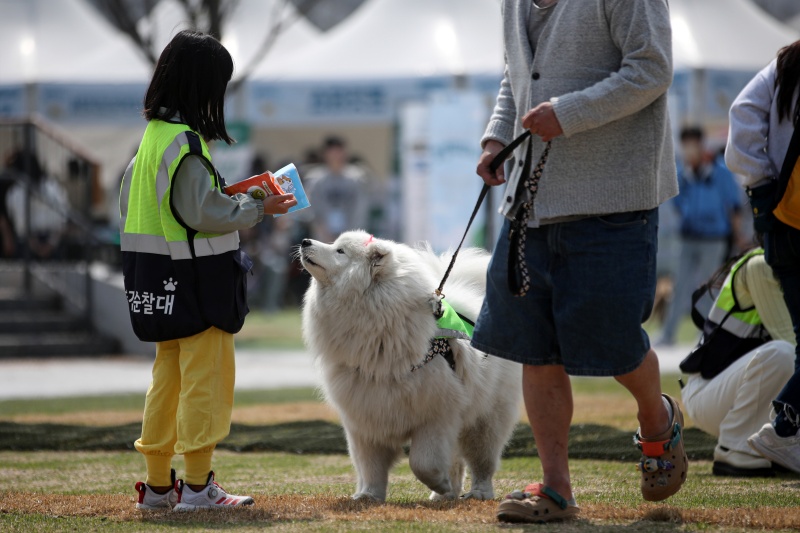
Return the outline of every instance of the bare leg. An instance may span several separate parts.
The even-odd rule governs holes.
[[[651,349],[646,355],[641,365],[630,373],[614,377],[618,382],[631,392],[637,402],[638,408],[638,418],[642,437],[646,438],[655,436],[665,432],[670,426],[670,419],[662,397],[660,382],[660,373],[658,360],[655,352]]]
[[[523,370],[523,393],[526,410],[532,428],[543,470],[543,482],[569,501],[572,497],[568,461],[568,436],[573,413],[573,400],[570,380],[562,365],[536,366],[524,365]]]

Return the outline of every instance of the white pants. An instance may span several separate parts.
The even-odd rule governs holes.
[[[795,354],[793,345],[784,341],[770,341],[740,358],[711,380],[704,379],[698,374],[691,375],[681,393],[684,406],[697,427],[708,433],[718,437],[718,445],[740,453],[758,456],[747,444],[747,438],[757,432],[769,419],[771,403],[793,374]]]

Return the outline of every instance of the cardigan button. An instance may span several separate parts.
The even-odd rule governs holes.
[[[532,79],[534,80],[538,80],[540,77],[540,73],[536,72],[533,72],[532,75]]]
[[[507,196],[506,201],[507,203],[511,203],[513,201],[513,197],[511,196]]]
[[[524,161],[522,160],[519,161],[519,166],[522,167],[524,166]]]

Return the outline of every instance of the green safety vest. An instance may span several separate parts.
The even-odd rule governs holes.
[[[132,179],[124,180],[120,197],[120,222],[121,246],[124,251],[169,255],[176,260],[192,258],[187,230],[176,217],[170,204],[172,180],[180,164],[190,154],[201,156],[208,162],[210,186],[221,189],[222,185],[211,165],[211,159],[206,142],[185,124],[153,120],[148,123],[143,139],[133,163]],[[223,235],[201,233],[196,234],[193,241],[196,256],[207,256],[235,250],[239,247],[238,233],[232,232]]]
[[[437,321],[437,330],[434,338],[456,338],[470,340],[473,334],[474,325],[466,319],[457,313],[457,312],[446,300],[441,300],[443,315]]]
[[[755,306],[744,308],[739,303],[734,292],[734,280],[741,267],[754,257],[765,254],[763,249],[758,248],[746,254],[733,265],[712,306],[702,327],[703,334],[697,346],[680,364],[680,369],[687,374],[699,373],[704,379],[712,379],[739,358],[771,339],[770,338]]]
[[[755,307],[741,308],[736,299],[733,287],[735,275],[743,265],[753,257],[764,254],[764,249],[758,248],[746,254],[733,265],[708,316],[709,320],[739,338],[750,338],[762,335],[762,321]]]
[[[197,232],[184,224],[176,213],[172,204],[173,180],[185,158],[191,155],[200,157],[208,168],[209,186],[221,190],[225,183],[212,165],[207,145],[200,136],[185,124],[152,119],[148,124],[136,155],[124,175],[120,195],[120,238],[125,288],[133,330],[141,340],[157,342],[187,337],[201,332],[213,326],[230,333],[239,332],[248,311],[246,299],[246,275],[253,263],[239,248],[238,232],[219,234]]]

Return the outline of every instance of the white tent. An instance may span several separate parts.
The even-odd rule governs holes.
[[[249,106],[253,120],[281,124],[338,120],[348,113],[351,121],[390,121],[394,119],[392,100],[403,101],[418,95],[419,80],[439,80],[433,87],[450,84],[447,80],[459,75],[479,81],[480,89],[496,92],[503,65],[503,49],[499,2],[495,0],[368,0],[349,18],[306,48],[286,58],[276,56],[270,67],[253,78],[255,87],[271,87],[264,98],[254,97]],[[723,115],[730,101],[752,75],[769,62],[779,48],[800,37],[796,31],[774,19],[747,0],[670,0],[676,82],[673,90],[678,120],[713,118]],[[369,85],[368,90],[346,90],[318,96],[312,87],[355,86],[360,83]],[[320,107],[329,102],[336,106],[349,102],[338,115]],[[385,95],[382,101],[376,96],[379,84]]]
[[[368,0],[361,7],[312,46],[284,60],[273,62],[274,71],[264,73],[259,79],[297,79],[336,80],[359,78],[402,78],[444,75],[479,74],[496,74],[502,71],[503,51],[499,2],[495,0]]]
[[[276,135],[263,141],[275,146],[297,142],[302,134],[277,135],[277,129],[331,125],[350,128],[352,124],[373,125],[394,123],[402,102],[423,98],[432,90],[454,86],[456,75],[466,79],[469,86],[485,93],[490,101],[496,93],[503,66],[502,30],[499,0],[367,0],[356,12],[311,45],[287,58],[275,57],[269,70],[254,76],[248,114],[253,122],[276,130]],[[755,72],[768,63],[778,49],[797,38],[797,34],[752,5],[748,0],[670,0],[676,75],[671,95],[676,126],[689,121],[712,122],[724,119],[732,99]],[[368,151],[374,154],[378,148],[368,143]],[[390,154],[379,165],[386,167]]]
[[[283,61],[277,60],[272,64],[277,70],[256,78],[264,80],[340,80],[413,77],[466,74],[497,74],[502,72],[503,52],[499,2],[495,0],[367,0],[363,6],[312,46]],[[779,48],[798,38],[798,32],[771,17],[748,0],[670,0],[675,69],[758,70],[768,62]]]
[[[739,92],[754,74],[770,62],[780,48],[800,38],[798,32],[771,17],[748,0],[670,0],[673,35],[673,50],[675,69],[674,81],[670,93],[672,115],[676,126],[687,124],[705,125],[712,143],[723,144],[727,135],[727,118],[729,107]]]
[[[675,69],[707,69],[753,71],[758,71],[774,57],[778,49],[799,38],[798,32],[776,20],[748,0],[670,0],[670,4],[673,33],[673,50]]]
[[[146,80],[151,70],[146,60],[135,50],[126,37],[117,31],[97,12],[83,0],[0,0],[0,48],[3,52],[0,71],[0,84],[38,83],[47,82],[115,83]]]
[[[298,13],[292,4],[281,0],[240,0],[222,27],[223,43],[232,55],[236,68],[234,78],[241,74],[243,69],[252,64],[253,60],[266,37],[267,32],[277,20],[283,21],[280,32],[265,58],[257,63],[256,72],[261,71],[278,58],[292,54],[316,41],[322,33]],[[177,32],[190,27],[190,23],[185,17],[185,13],[178,0],[163,0],[157,4],[151,17],[140,22],[140,29],[152,33],[156,49],[162,49]]]
[[[0,0],[0,116],[21,116],[33,111],[68,129],[73,139],[88,148],[103,166],[102,183],[112,191],[120,174],[134,150],[144,127],[140,114],[142,99],[153,68],[126,35],[118,31],[84,0]],[[298,18],[290,5],[278,13],[277,8],[286,4],[280,0],[241,0],[224,27],[225,43],[230,49],[237,67],[242,68],[253,56],[275,14],[292,21],[279,36],[267,59],[273,54],[282,56],[313,41],[319,33],[302,17]],[[157,47],[162,47],[178,30],[188,26],[174,0],[164,0],[156,7],[157,31],[154,36]]]
[[[430,92],[465,83],[473,89],[478,85],[488,93],[496,92],[503,65],[503,48],[499,0],[368,0],[345,20],[324,34],[315,42],[294,54],[284,57],[276,54],[252,78],[249,89],[248,116],[259,127],[254,140],[272,153],[284,153],[297,161],[307,149],[318,144],[326,134],[333,132],[343,135],[354,149],[382,177],[392,170],[395,127],[398,109],[404,102],[425,99]]]

